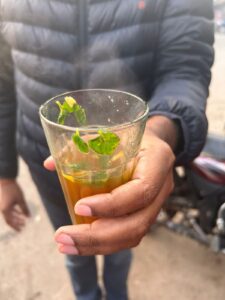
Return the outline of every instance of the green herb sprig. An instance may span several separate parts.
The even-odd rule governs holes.
[[[74,116],[79,125],[84,126],[86,123],[86,115],[85,111],[76,101],[73,97],[68,96],[63,99],[65,100],[62,105],[59,101],[55,101],[58,106],[60,111],[59,114],[57,121],[59,124],[64,125],[65,121],[65,120],[70,114],[74,114]]]
[[[80,151],[80,152],[87,153],[89,152],[89,147],[88,145],[80,136],[78,129],[75,131],[77,132],[72,135],[72,139],[74,143]]]
[[[95,152],[102,155],[111,155],[115,150],[119,144],[120,140],[120,138],[114,133],[108,131],[104,131],[100,130],[98,132],[99,136],[95,138],[88,141],[88,144],[91,149]]]
[[[112,155],[118,146],[120,142],[120,138],[116,134],[112,132],[100,130],[98,132],[99,136],[86,142],[82,139],[78,130],[72,135],[72,139],[74,143],[77,147],[80,152],[85,153],[89,153],[90,149],[96,153],[102,155]],[[76,101],[72,96],[66,96],[62,105],[58,100],[56,103],[59,108],[59,113],[57,121],[59,124],[64,125],[66,119],[69,115],[73,114],[78,124],[82,126],[86,125],[86,115],[85,111]]]

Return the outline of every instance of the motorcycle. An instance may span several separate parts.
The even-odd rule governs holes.
[[[165,226],[171,230],[181,234],[184,234],[206,245],[216,252],[221,252],[225,254],[225,138],[215,135],[209,134],[204,148],[201,154],[190,165],[183,167],[179,167],[174,170],[175,187],[174,191],[165,204],[158,218],[157,223]]]

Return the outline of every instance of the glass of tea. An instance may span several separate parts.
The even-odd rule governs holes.
[[[131,179],[135,164],[136,156],[138,152],[148,115],[148,106],[143,100],[136,96],[125,92],[114,90],[93,89],[91,90],[81,90],[65,93],[57,96],[49,100],[41,106],[39,111],[42,124],[51,154],[55,162],[56,168],[64,194],[71,219],[74,224],[91,223],[95,218],[76,215],[74,209],[76,202],[82,198],[93,195],[110,192],[117,187],[127,182]]]

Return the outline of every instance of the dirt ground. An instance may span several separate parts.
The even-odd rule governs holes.
[[[194,241],[182,236],[176,235],[163,228],[158,228],[145,237],[139,247],[133,250],[134,258],[129,280],[130,300],[170,300],[174,299],[185,300],[225,300],[225,255],[215,253]],[[13,233],[0,218],[0,300],[70,300],[74,299],[67,273],[64,267],[64,257],[57,252],[53,237],[53,232],[39,199],[37,192],[30,179],[25,165],[21,162],[19,181],[23,187],[25,195],[32,213],[32,218],[28,223],[24,231],[19,234]],[[224,133],[225,117],[225,61],[224,57],[225,49],[225,36],[219,35],[216,39],[216,62],[213,69],[213,78],[207,112],[209,119],[210,131],[220,134]],[[101,256],[99,260],[101,265]]]

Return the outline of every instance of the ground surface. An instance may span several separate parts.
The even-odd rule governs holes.
[[[225,300],[225,255],[217,255],[208,249],[185,237],[176,235],[162,228],[154,231],[146,236],[139,247],[134,250],[134,259],[129,281],[129,288],[131,300],[170,300],[174,299],[185,300]],[[28,223],[26,229],[19,235],[12,232],[3,222],[0,217],[0,300],[70,300],[74,299],[67,274],[64,268],[64,257],[58,253],[53,238],[53,233],[36,191],[30,179],[25,165],[21,162],[20,175],[19,180],[23,188],[33,216],[32,220]],[[213,79],[210,98],[207,111],[210,123],[210,131],[222,134],[225,123],[225,61],[224,57],[225,49],[225,36],[218,36],[216,40],[216,62],[213,69]]]

